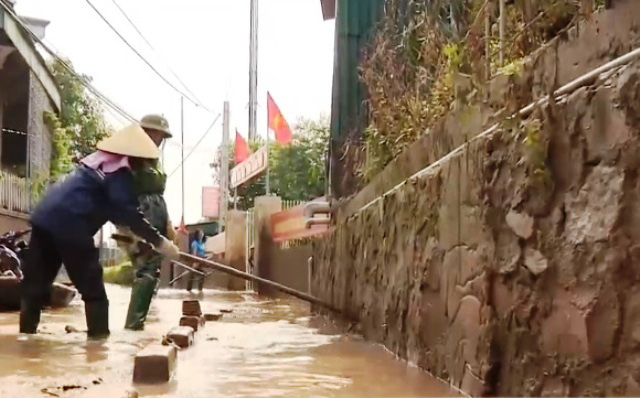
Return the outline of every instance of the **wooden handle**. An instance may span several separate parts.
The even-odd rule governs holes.
[[[272,281],[256,276],[250,274],[211,260],[198,257],[184,252],[180,252],[181,259],[196,262],[208,268],[223,272],[227,274],[274,288],[280,291],[307,302],[318,305],[337,313],[340,313],[341,311],[329,303],[323,301],[313,296]],[[132,243],[133,239],[130,237],[117,234],[113,234],[112,239]],[[200,273],[200,272],[179,262],[174,262],[186,269]],[[138,242],[148,246],[152,250],[151,246],[145,242]]]
[[[323,301],[311,295],[263,278],[258,277],[217,262],[205,259],[181,252],[181,258],[197,262],[206,267],[226,273],[243,279],[255,282],[271,287],[307,302],[318,305],[337,313],[340,313],[341,311],[329,303]]]

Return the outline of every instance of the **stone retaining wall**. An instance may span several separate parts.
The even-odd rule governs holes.
[[[563,102],[551,104],[535,111],[529,119],[503,121],[496,135],[471,142],[462,153],[360,211],[366,199],[344,205],[332,234],[315,244],[311,293],[343,309],[346,317],[357,321],[366,338],[385,344],[391,351],[473,395],[640,395],[640,313],[640,214],[640,61],[574,93]],[[529,82],[549,72],[549,66],[539,65],[519,77],[519,85],[508,87],[507,104],[524,106],[533,96]],[[640,6],[637,2],[618,1],[614,12]],[[579,48],[593,31],[584,28],[585,36],[573,38]],[[629,30],[628,44],[638,40],[633,30]],[[636,26],[640,18],[620,18]],[[402,170],[386,170],[387,175],[402,175]],[[601,53],[603,62],[611,57],[611,53]],[[472,122],[479,132],[484,122]]]

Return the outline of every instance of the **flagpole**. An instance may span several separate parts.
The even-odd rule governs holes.
[[[185,162],[184,153],[184,97],[181,97],[181,175],[182,173],[181,179],[182,187],[181,185],[182,203],[181,202],[182,209],[182,223],[184,223],[185,215],[185,173],[184,160]]]
[[[257,138],[257,114],[258,96],[257,92],[258,76],[258,23],[259,9],[258,0],[250,0],[250,60],[249,73],[250,77],[249,86],[249,125],[248,138],[250,142]]]
[[[267,111],[267,118],[266,143],[267,161],[266,176],[265,191],[265,195],[268,196],[270,195],[270,167],[269,162],[270,164],[269,143],[269,111]]]
[[[230,106],[229,101],[225,101],[223,105],[223,130],[222,149],[223,147],[222,156],[221,179],[221,207],[219,213],[219,225],[226,230],[226,216],[228,208],[228,201],[230,192],[229,189],[229,142],[230,120]]]

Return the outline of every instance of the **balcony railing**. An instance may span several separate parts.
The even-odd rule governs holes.
[[[0,209],[2,209],[22,213],[29,213],[31,209],[31,199],[29,182],[26,178],[22,178],[8,173],[0,173]]]

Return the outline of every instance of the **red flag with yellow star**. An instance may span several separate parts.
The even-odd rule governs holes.
[[[276,138],[276,141],[281,144],[286,144],[290,142],[292,137],[292,133],[289,126],[272,97],[271,97],[270,93],[267,93],[268,124],[268,129],[273,130]]]

